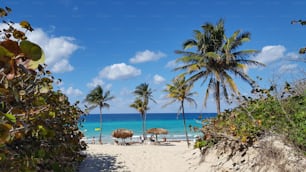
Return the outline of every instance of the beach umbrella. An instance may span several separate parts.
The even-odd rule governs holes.
[[[166,129],[162,128],[150,128],[152,129],[148,129],[147,132],[149,134],[154,134],[156,137],[156,142],[157,140],[157,135],[162,134],[168,134],[168,131]]]
[[[117,129],[112,132],[112,136],[116,138],[121,138],[123,140],[125,139],[133,136],[133,131],[127,129],[119,128],[121,129]]]

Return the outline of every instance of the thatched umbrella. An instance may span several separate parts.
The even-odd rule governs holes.
[[[168,134],[168,131],[166,129],[160,128],[152,128],[146,131],[148,132],[146,133],[151,134],[155,134],[156,138],[156,142],[157,140],[158,142],[157,135],[162,134]]]
[[[117,129],[112,132],[112,136],[116,138],[121,138],[124,142],[124,139],[129,138],[133,136],[133,131],[126,129],[120,128],[122,129]]]

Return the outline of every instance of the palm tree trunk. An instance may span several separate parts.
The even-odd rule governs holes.
[[[146,140],[147,139],[145,131],[146,131],[146,113],[144,113],[144,139]]]
[[[100,107],[100,130],[99,143],[102,144],[102,107]]]
[[[220,83],[221,82],[217,81],[216,86],[215,90],[216,88],[216,96],[215,94],[216,98],[216,102],[217,110],[217,114],[220,114],[221,112],[220,97]]]
[[[185,118],[184,109],[184,101],[181,101],[182,113],[184,125],[185,135],[186,135],[187,145],[189,148],[189,144],[190,145],[188,136],[187,131]]]
[[[144,114],[140,115],[142,116],[142,124],[143,136],[144,140],[146,140],[145,129],[145,115]]]

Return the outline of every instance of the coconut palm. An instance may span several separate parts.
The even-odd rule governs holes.
[[[99,143],[102,144],[102,108],[109,108],[110,106],[107,102],[115,98],[113,97],[115,96],[111,96],[109,91],[104,92],[101,86],[99,85],[95,88],[86,96],[85,101],[90,105],[88,109],[90,110],[95,108],[98,107],[99,107],[100,117],[100,132]]]
[[[145,132],[146,128],[146,113],[148,109],[149,111],[148,105],[150,100],[156,103],[156,102],[153,98],[152,92],[153,94],[153,92],[147,83],[143,83],[139,85],[138,85],[134,91],[135,92],[133,92],[136,97],[136,98],[135,102],[141,100],[143,112],[143,129]],[[144,131],[144,137],[146,140],[146,136]],[[138,99],[140,100],[137,100]]]
[[[176,77],[172,82],[172,84],[167,84],[167,86],[165,90],[168,94],[167,93],[167,97],[172,99],[170,102],[165,105],[166,106],[173,103],[177,101],[180,103],[179,112],[180,113],[182,113],[183,120],[185,133],[188,147],[190,145],[186,126],[184,107],[184,102],[186,101],[190,103],[191,104],[196,106],[196,101],[191,97],[197,93],[195,92],[191,92],[192,86],[190,83],[186,82],[185,77],[183,76],[178,76],[180,77]]]
[[[228,87],[235,95],[239,95],[239,91],[232,77],[232,74],[239,77],[254,87],[256,86],[254,81],[249,77],[245,71],[249,65],[264,65],[256,61],[246,59],[246,57],[253,55],[258,51],[254,50],[237,50],[242,44],[250,40],[250,32],[244,32],[242,34],[240,30],[235,31],[228,39],[225,34],[224,26],[224,22],[222,19],[214,26],[213,24],[207,23],[202,26],[203,32],[196,30],[194,32],[194,39],[187,40],[183,45],[184,51],[176,51],[176,53],[184,55],[176,61],[184,64],[174,69],[177,70],[184,70],[183,75],[188,75],[191,77],[187,80],[192,83],[202,79],[202,84],[208,80],[208,84],[204,100],[204,106],[206,106],[207,99],[210,94],[211,90],[214,90],[214,96],[217,108],[217,113],[221,114],[220,97],[220,89],[222,89],[225,98],[229,103],[229,96]],[[190,48],[196,48],[196,52],[185,51]]]
[[[145,114],[147,110],[149,110],[148,106],[139,98],[135,98],[137,99],[129,106],[133,108],[134,108],[140,113],[142,120],[142,126],[143,134],[143,138],[145,138]]]

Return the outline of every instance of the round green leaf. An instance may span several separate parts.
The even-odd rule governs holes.
[[[43,52],[42,55],[40,59],[36,61],[33,61],[33,60],[29,62],[28,67],[29,69],[33,69],[33,70],[37,69],[39,65],[44,63],[45,61],[45,56]]]
[[[20,46],[21,50],[26,56],[28,58],[32,60],[37,61],[41,59],[43,55],[43,52],[40,46],[29,41],[23,40],[22,42],[21,40]]]

